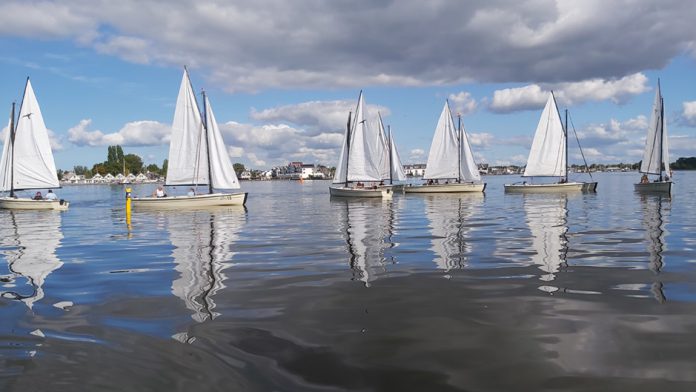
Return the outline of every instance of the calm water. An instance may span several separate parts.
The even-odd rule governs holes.
[[[123,188],[114,186],[78,186],[61,189],[58,194],[73,201],[66,213],[0,211],[0,391],[161,391],[478,390],[694,390],[696,386],[696,202],[696,173],[678,172],[673,198],[637,195],[631,190],[638,173],[598,174],[598,194],[563,195],[504,195],[502,183],[516,181],[520,177],[489,176],[486,195],[447,196],[395,195],[394,201],[330,199],[326,181],[243,183],[250,195],[247,208],[165,212],[133,212],[130,228],[125,220]],[[135,193],[150,193],[153,186],[135,188]]]

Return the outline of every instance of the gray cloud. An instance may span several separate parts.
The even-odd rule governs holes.
[[[554,0],[531,0],[523,1],[485,0],[461,2],[405,0],[397,2],[381,1],[357,4],[346,0],[318,2],[308,0],[206,1],[172,0],[164,6],[159,1],[125,0],[116,2],[105,0],[79,0],[28,2],[16,0],[0,3],[0,35],[73,40],[79,44],[135,63],[155,63],[204,69],[211,80],[227,89],[252,91],[271,88],[353,87],[371,85],[417,86],[454,84],[464,82],[507,82],[556,83],[597,79],[614,80],[647,69],[659,69],[680,53],[694,54],[696,28],[691,21],[696,17],[696,8],[687,2],[671,0],[656,3],[649,0],[585,1],[566,6]]]

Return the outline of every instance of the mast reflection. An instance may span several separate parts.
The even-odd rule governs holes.
[[[658,276],[665,264],[663,253],[665,249],[665,238],[667,234],[665,227],[665,220],[663,216],[663,209],[668,206],[671,201],[669,197],[657,194],[641,194],[641,201],[643,217],[642,224],[645,230],[645,234],[649,259],[649,269]],[[657,280],[651,284],[650,290],[656,300],[662,303],[666,302],[666,298],[664,294],[662,281]]]
[[[216,311],[215,294],[225,287],[224,283],[227,278],[224,271],[231,263],[234,256],[233,244],[238,240],[240,230],[246,219],[246,211],[244,207],[167,213],[166,220],[171,242],[173,246],[172,256],[179,278],[172,281],[171,292],[182,300],[187,308],[192,311],[191,318],[199,323],[214,319],[221,314]],[[196,339],[187,332],[181,332],[173,336],[176,340],[189,343]]]
[[[532,261],[543,273],[538,279],[547,282],[555,281],[556,274],[562,266],[567,265],[568,240],[566,234],[568,230],[567,223],[568,212],[567,207],[567,194],[524,194],[523,206],[527,221],[532,237],[532,248],[534,252],[532,256]],[[549,293],[559,290],[559,288],[546,283],[538,288]]]
[[[61,229],[61,213],[57,211],[30,211],[11,210],[0,213],[0,243],[2,247],[2,253],[7,261],[9,274],[0,278],[2,283],[2,298],[19,300],[31,309],[36,302],[45,297],[43,286],[50,274],[61,267],[63,263],[55,253],[60,246],[63,236]]]
[[[353,279],[362,281],[367,288],[377,277],[378,273],[386,271],[385,266],[387,260],[385,256],[385,249],[391,246],[391,238],[393,230],[394,217],[391,202],[378,199],[357,199],[331,198],[331,203],[339,207],[339,217],[350,258],[349,264],[353,272]]]
[[[436,195],[428,195],[424,197],[425,211],[432,237],[430,250],[435,254],[434,261],[437,268],[446,271],[462,268],[468,266],[468,256],[471,252],[471,244],[466,240],[471,230],[469,221],[477,208],[479,208],[484,199],[483,193],[472,193],[464,195],[450,195],[446,194]]]

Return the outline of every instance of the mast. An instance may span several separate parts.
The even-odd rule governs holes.
[[[213,193],[212,175],[211,170],[210,152],[208,136],[207,111],[207,101],[206,94],[204,90],[202,90],[203,108],[203,128],[206,146],[207,157],[208,185],[208,193],[211,194]]]
[[[565,142],[565,182],[568,182],[568,109],[565,109],[565,124],[564,128]]]
[[[10,170],[10,197],[14,197],[14,147],[16,127],[15,124],[15,102],[12,103],[10,126],[9,130],[10,134],[10,151],[11,155]]]
[[[388,130],[388,138],[389,158],[389,175],[390,185],[393,184],[393,173],[392,166],[393,168],[392,143],[392,142],[390,126],[389,124],[387,128]],[[380,116],[380,122],[381,120],[381,114]]]
[[[458,149],[457,147],[458,155],[458,182],[461,183],[462,181],[461,163],[462,161],[461,153],[462,143],[462,136],[461,119],[461,115],[462,114],[458,113]]]
[[[663,160],[663,154],[664,146],[663,148],[664,139],[663,141],[664,133],[664,111],[663,98],[661,92],[660,81],[658,77],[658,89],[660,96],[660,129],[659,138],[660,142],[659,157],[659,165],[660,169],[659,173],[659,181],[662,182],[663,180],[662,172]],[[665,166],[665,171],[669,170],[669,168]],[[666,165],[670,164],[667,161]]]
[[[346,141],[346,178],[345,185],[343,186],[347,187],[348,185],[348,171],[349,165],[350,151],[350,147],[351,125],[351,118],[352,112],[349,112],[348,121],[347,119]]]

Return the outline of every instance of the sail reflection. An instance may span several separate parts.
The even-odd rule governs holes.
[[[56,251],[60,246],[63,235],[61,231],[61,213],[57,211],[17,211],[11,210],[0,213],[0,244],[4,256],[8,264],[8,275],[1,277],[2,283],[2,297],[8,299],[15,299],[23,302],[31,309],[36,302],[45,297],[43,286],[50,274],[61,267],[64,263],[56,256]]]
[[[645,234],[647,242],[647,248],[649,256],[649,269],[659,275],[665,263],[663,252],[665,249],[665,238],[667,234],[665,227],[665,220],[663,214],[663,209],[672,201],[667,195],[652,194],[641,194],[641,201],[643,217],[642,224],[645,230]],[[650,291],[658,302],[665,302],[666,300],[663,290],[663,285],[661,281],[657,281],[652,283]]]
[[[534,253],[531,260],[543,273],[540,277],[541,281],[549,282],[553,281],[557,272],[567,261],[568,242],[566,234],[568,230],[567,223],[567,195],[561,194],[524,194],[523,205],[527,221],[532,237],[532,246]],[[548,292],[555,292],[559,288],[551,285],[542,285],[538,289]]]
[[[179,277],[172,282],[171,290],[173,294],[181,299],[192,313],[191,318],[199,323],[216,318],[220,313],[215,311],[216,305],[214,299],[215,294],[225,287],[226,276],[224,270],[230,266],[234,256],[233,245],[238,239],[241,228],[246,218],[245,208],[241,207],[228,209],[200,210],[172,213],[164,212],[171,242],[174,247],[172,254],[175,265],[174,269],[179,273]],[[172,336],[178,340],[184,342],[192,342],[186,331]]]
[[[469,224],[470,218],[481,205],[484,199],[483,193],[469,193],[471,194],[451,195],[445,194],[424,196],[425,211],[432,237],[430,250],[434,252],[435,256],[434,261],[437,268],[447,271],[465,267],[469,264],[467,255],[471,253],[471,244],[467,240],[468,236],[472,229]]]
[[[350,266],[353,271],[354,278],[363,282],[369,287],[371,282],[377,278],[378,273],[385,271],[385,266],[388,261],[385,257],[385,249],[391,246],[391,239],[394,221],[393,210],[391,202],[380,199],[353,199],[331,198],[331,203],[339,208],[339,222],[345,222],[342,227],[350,257]]]

